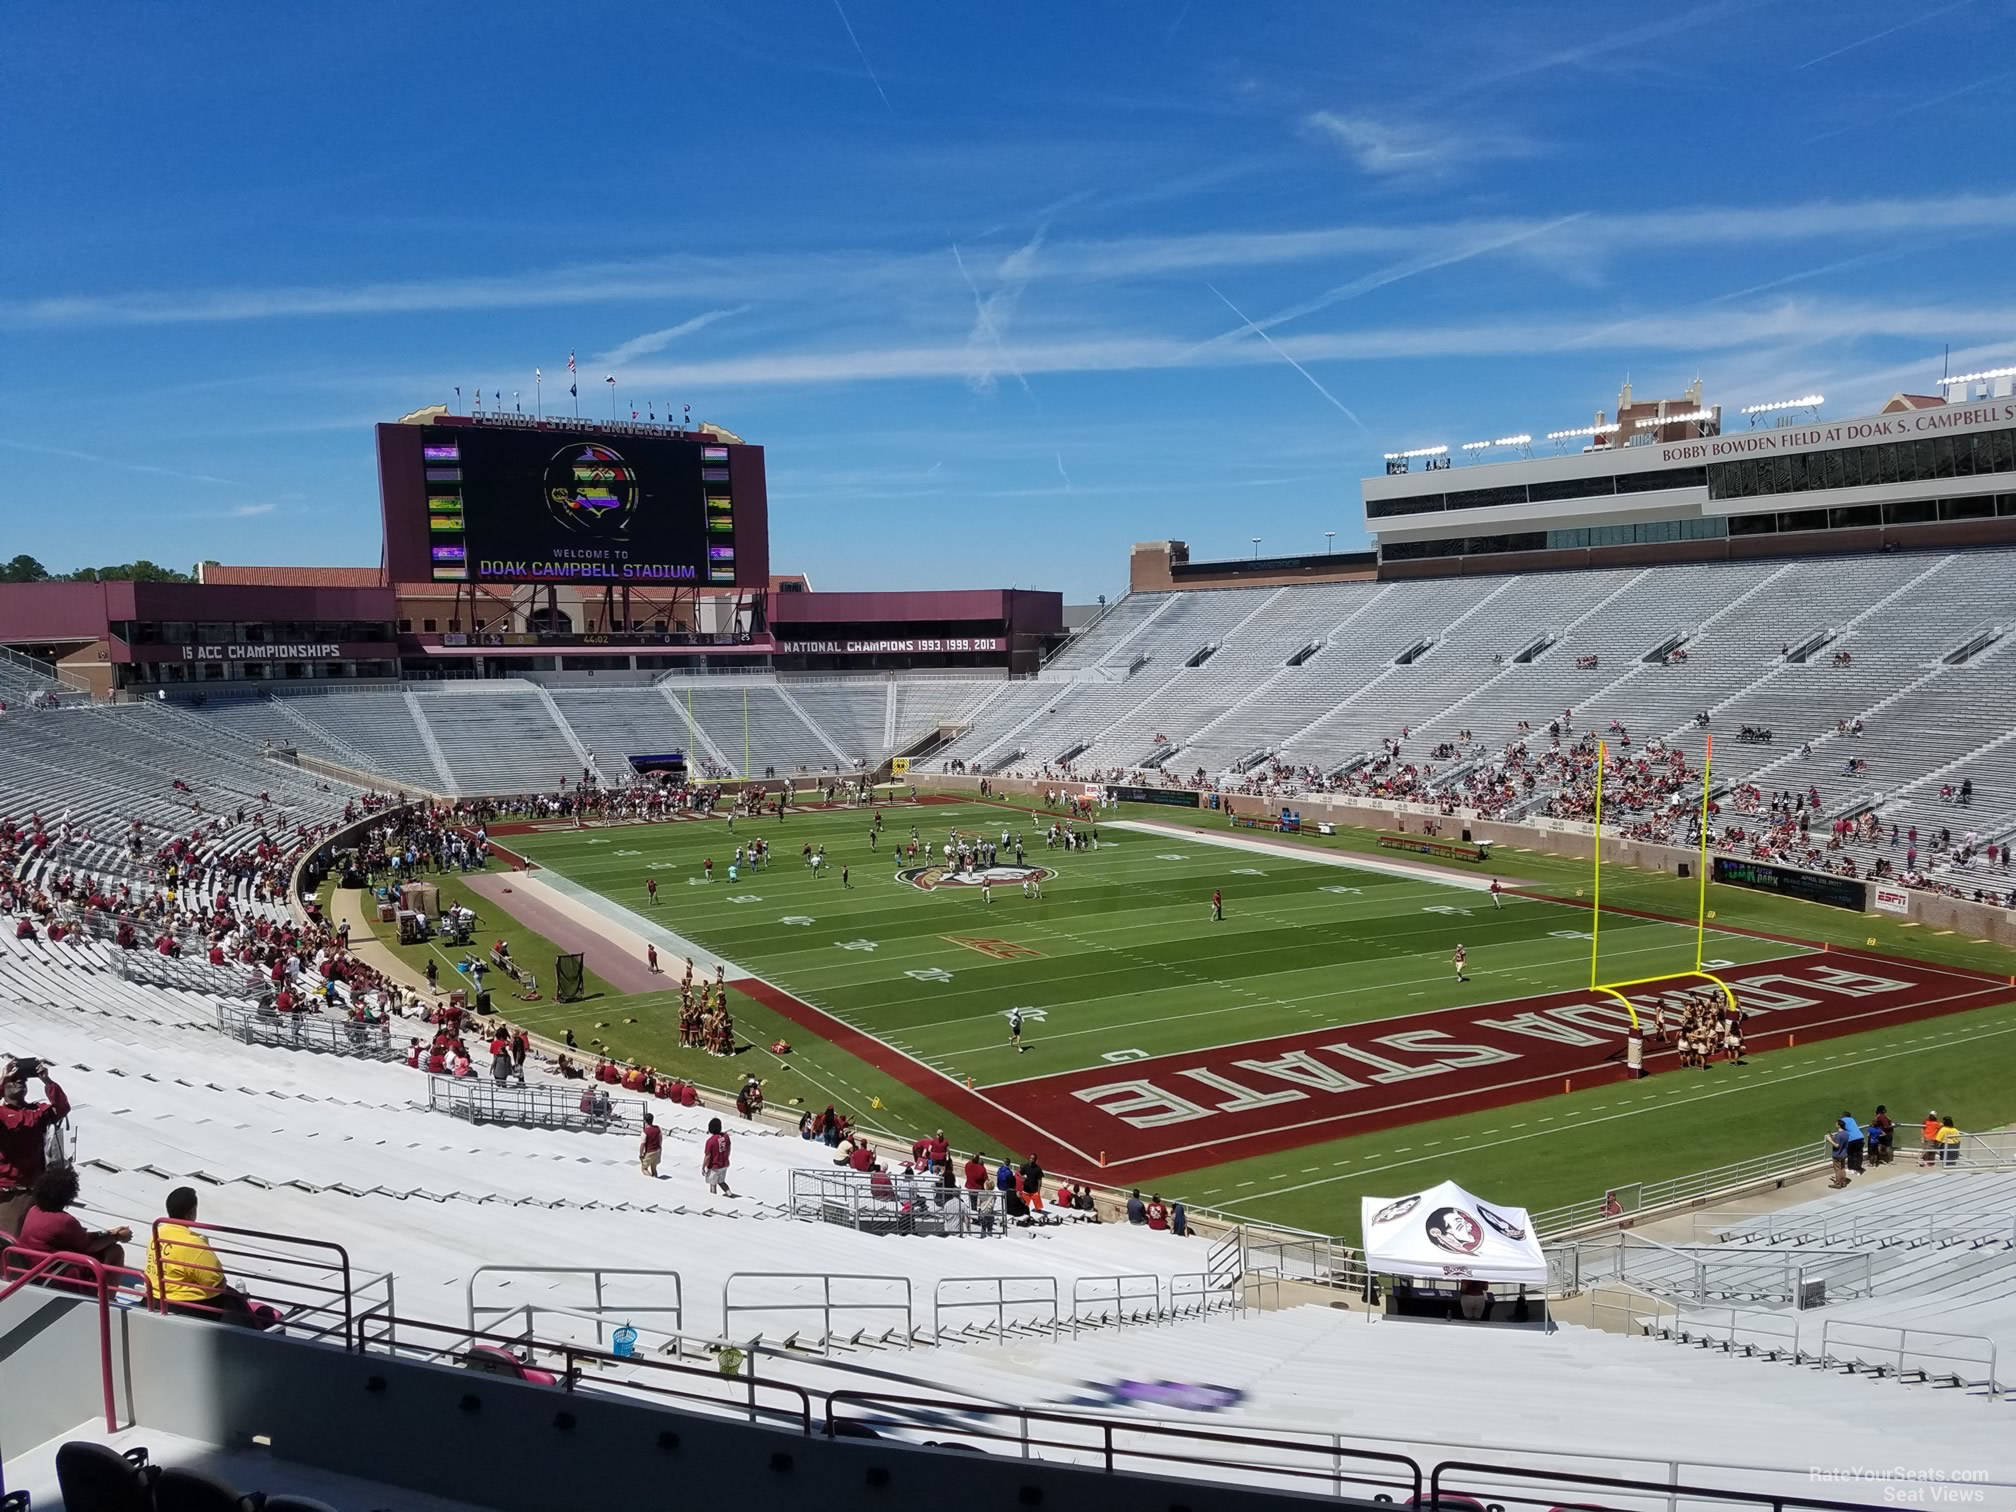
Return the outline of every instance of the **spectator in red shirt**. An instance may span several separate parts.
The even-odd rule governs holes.
[[[944,1131],[940,1128],[927,1143],[927,1151],[933,1170],[942,1170],[949,1162],[949,1142]]]
[[[47,1253],[73,1253],[87,1256],[109,1266],[125,1265],[124,1242],[132,1240],[132,1230],[123,1226],[104,1231],[88,1231],[68,1210],[79,1197],[79,1179],[75,1167],[65,1163],[47,1166],[33,1185],[32,1206],[25,1213],[18,1236],[19,1248]],[[82,1271],[70,1267],[66,1273],[82,1278]]]
[[[731,1198],[735,1195],[727,1184],[732,1146],[730,1138],[724,1131],[720,1117],[710,1118],[707,1138],[703,1146],[701,1170],[710,1194],[717,1192]]]
[[[35,1060],[9,1061],[0,1073],[0,1231],[15,1235],[32,1198],[32,1188],[46,1166],[45,1145],[46,1130],[66,1118],[71,1107],[60,1087],[47,1077],[46,1066]],[[31,1105],[27,1100],[27,1083],[31,1076],[41,1081],[46,1100]]]
[[[965,1164],[963,1174],[963,1185],[965,1190],[970,1192],[987,1189],[990,1184],[991,1169],[983,1153],[975,1153]]]
[[[872,1148],[865,1142],[857,1140],[852,1143],[846,1162],[851,1170],[865,1174],[873,1169],[875,1162]]]
[[[640,1171],[651,1179],[659,1179],[659,1169],[662,1153],[662,1131],[656,1124],[652,1114],[647,1110],[643,1115],[643,1129],[640,1147]]]
[[[1146,1208],[1146,1223],[1151,1230],[1166,1231],[1169,1226],[1168,1209],[1157,1194],[1152,1196]]]

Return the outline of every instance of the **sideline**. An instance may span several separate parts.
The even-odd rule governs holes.
[[[719,968],[730,983],[749,979],[753,974],[726,957],[717,956],[692,940],[575,881],[543,862],[536,871],[475,873],[495,885],[499,878],[527,897],[596,932],[606,942],[616,946],[631,959],[642,962],[647,942],[658,947],[662,962],[676,962],[689,957],[695,962],[696,975],[712,976]],[[660,888],[670,902],[674,890]]]

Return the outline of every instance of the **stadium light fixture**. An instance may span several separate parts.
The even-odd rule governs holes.
[[[1530,434],[1519,434],[1490,439],[1464,443],[1461,448],[1466,451],[1475,451],[1497,447],[1522,446],[1530,444],[1533,438]]]
[[[1745,406],[1740,412],[1747,415],[1803,408],[1816,408],[1825,402],[1824,395],[1813,394],[1804,397]]]
[[[2016,376],[2016,367],[2003,367],[1998,369],[1986,370],[1940,379],[1941,387],[1947,387],[2007,377]]]
[[[1446,454],[1449,450],[1448,445],[1438,445],[1391,452],[1384,454],[1384,460],[1392,461],[1424,457],[1432,457]]]
[[[1254,557],[1256,561],[1259,559],[1259,549],[1263,538],[1259,537],[1252,537],[1251,541],[1255,548]]]
[[[1621,426],[1615,422],[1581,427],[1547,433],[1545,440],[1556,441],[1615,433]]]
[[[1654,427],[1703,421],[1716,418],[1716,412],[1709,409],[1697,409],[1692,411],[1672,415],[1643,417],[1634,422],[1638,427]]]

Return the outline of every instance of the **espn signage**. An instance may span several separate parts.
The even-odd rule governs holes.
[[[959,638],[923,638],[872,640],[778,641],[777,652],[785,654],[841,654],[1002,652],[1009,648],[1006,637],[963,637]]]
[[[1909,914],[1911,910],[1911,894],[1906,888],[1889,884],[1877,883],[1870,887],[1871,901],[1876,910],[1896,914]]]

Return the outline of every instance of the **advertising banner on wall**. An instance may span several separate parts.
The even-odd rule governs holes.
[[[1910,910],[1910,892],[1901,886],[1877,883],[1871,886],[1871,900],[1875,909],[1894,914],[1908,914]]]

